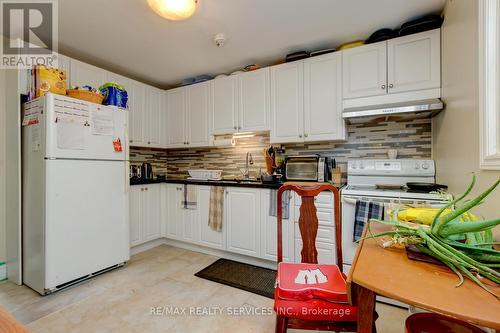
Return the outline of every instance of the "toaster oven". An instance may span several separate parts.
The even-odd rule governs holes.
[[[322,157],[318,155],[309,155],[305,156],[291,156],[286,158],[285,163],[285,177],[287,181],[303,181],[326,182],[330,180],[329,163],[330,160],[326,157]]]

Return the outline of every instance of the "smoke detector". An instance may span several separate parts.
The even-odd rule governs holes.
[[[227,39],[225,35],[223,33],[219,33],[215,35],[213,39],[214,42],[217,47],[222,47],[224,46]]]

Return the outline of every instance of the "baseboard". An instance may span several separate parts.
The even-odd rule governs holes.
[[[164,244],[188,250],[213,256],[232,260],[266,268],[275,269],[277,268],[277,263],[273,261],[257,258],[221,250],[211,248],[195,244],[188,243],[176,240],[164,238],[161,238],[150,242],[135,246],[136,247],[131,248],[131,255],[134,255]]]
[[[7,279],[7,264],[4,262],[0,262],[0,282],[8,280]]]
[[[130,250],[130,254],[131,256],[151,249],[166,243],[165,242],[166,238],[162,238],[154,240],[132,247]]]

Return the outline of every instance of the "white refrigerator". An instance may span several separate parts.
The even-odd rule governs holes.
[[[128,193],[129,189],[128,144],[128,110],[95,104],[65,96],[50,94],[24,104],[23,113],[23,283],[42,294],[47,294],[122,265],[129,260],[129,240]]]

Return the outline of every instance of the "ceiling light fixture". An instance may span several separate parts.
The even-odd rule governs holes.
[[[147,0],[150,7],[159,15],[167,19],[175,21],[183,20],[187,19],[193,15],[196,9],[197,4],[199,0]]]

